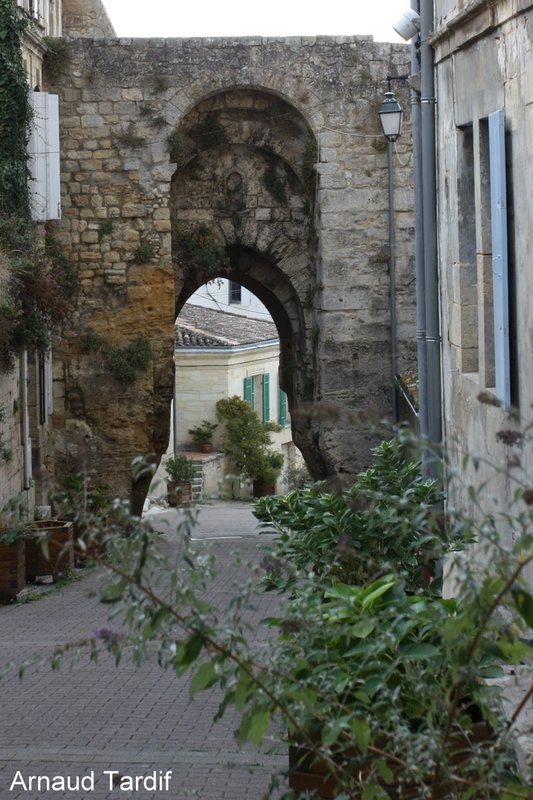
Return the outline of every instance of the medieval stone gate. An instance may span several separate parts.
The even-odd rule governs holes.
[[[47,88],[60,94],[63,219],[53,226],[69,257],[79,267],[80,300],[69,332],[56,352],[55,438],[58,457],[66,470],[77,452],[120,492],[130,491],[130,461],[137,453],[163,452],[168,442],[169,407],[173,388],[173,323],[178,310],[198,286],[217,275],[228,276],[254,292],[270,310],[281,338],[281,384],[289,396],[294,438],[316,476],[354,471],[366,461],[370,438],[366,425],[353,417],[360,412],[388,413],[390,392],[389,286],[387,236],[387,159],[377,113],[387,75],[405,71],[408,58],[406,46],[375,42],[369,37],[283,39],[141,40],[91,39],[71,39],[68,64]],[[407,131],[395,162],[399,364],[409,367],[415,356],[411,176]],[[151,341],[152,361],[132,385],[122,385],[109,373],[97,342],[123,346],[142,336]]]

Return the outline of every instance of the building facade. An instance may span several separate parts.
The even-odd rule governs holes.
[[[273,448],[283,455],[284,463],[276,489],[281,492],[288,488],[288,475],[303,460],[293,443],[286,395],[279,385],[279,339],[273,322],[247,317],[187,303],[176,320],[175,377],[175,403],[173,444],[176,449],[191,448],[190,429],[204,421],[217,422],[216,404],[219,399],[237,396],[248,401],[263,422],[274,422],[281,428],[271,434]],[[208,493],[228,493],[228,486],[208,486]],[[215,432],[213,441],[215,449],[222,439],[223,433],[221,428]],[[244,496],[249,496],[250,487],[244,484],[242,491]],[[227,474],[227,469],[223,465],[223,472]]]
[[[530,254],[530,240],[533,227],[530,196],[533,177],[533,115],[532,2],[505,0],[490,4],[460,0],[436,0],[433,38],[437,103],[438,201],[439,262],[441,283],[443,358],[443,393],[445,434],[451,461],[451,474],[460,473],[461,481],[452,481],[454,496],[463,507],[473,506],[468,494],[468,484],[484,485],[484,508],[504,511],[514,492],[513,475],[530,474],[533,463],[529,447],[524,447],[521,433],[531,425],[533,394],[533,373],[530,367],[533,329],[530,299],[533,291],[533,270]],[[502,524],[502,540],[510,547],[517,532]],[[476,468],[462,465],[467,452],[475,456]]]

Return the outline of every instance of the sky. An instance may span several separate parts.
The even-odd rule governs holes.
[[[180,3],[174,0],[102,0],[119,37],[198,37],[221,36],[290,36],[339,35],[373,35],[376,41],[404,41],[393,31],[392,26],[410,6],[409,0],[313,0],[267,0],[258,3],[247,0],[194,0]]]

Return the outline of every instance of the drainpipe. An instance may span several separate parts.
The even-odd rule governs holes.
[[[437,254],[435,121],[434,64],[433,51],[429,41],[433,26],[433,0],[420,0],[421,28],[421,132],[423,213],[423,243],[425,287],[427,383],[427,430],[428,446],[425,450],[424,472],[427,477],[437,477],[440,471],[442,431],[441,371],[438,268]]]
[[[419,394],[418,411],[419,433],[424,453],[427,447],[428,435],[427,392],[426,326],[425,283],[423,245],[423,212],[422,187],[421,118],[420,95],[420,65],[419,58],[420,36],[416,36],[411,42],[411,119],[412,131],[415,232],[416,311],[416,336]],[[419,0],[411,0],[411,8],[419,14],[420,5]]]
[[[29,424],[28,382],[28,361],[27,352],[25,349],[20,356],[20,373],[21,395],[21,439],[23,454],[23,488],[26,492],[30,489],[32,476],[31,447]]]
[[[397,335],[396,312],[396,281],[395,248],[394,209],[393,153],[393,142],[389,140],[387,145],[388,167],[388,224],[389,246],[389,303],[391,347],[391,409],[393,422],[398,422],[398,409],[396,385],[397,365]]]

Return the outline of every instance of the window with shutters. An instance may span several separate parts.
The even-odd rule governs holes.
[[[250,376],[244,378],[243,389],[243,397],[254,409],[261,420],[265,422],[270,420],[270,377],[268,373],[263,373]]]

